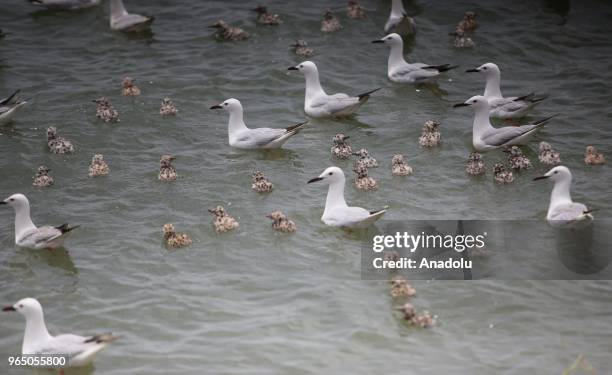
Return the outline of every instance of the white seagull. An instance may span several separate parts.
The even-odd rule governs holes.
[[[490,108],[488,102],[484,96],[474,96],[463,103],[455,104],[454,107],[470,106],[474,108],[475,113],[473,125],[473,146],[476,151],[480,152],[484,152],[508,146],[526,144],[536,132],[542,128],[548,121],[557,115],[551,116],[537,121],[533,123],[520,126],[508,126],[500,128],[495,128],[491,125],[489,115]]]
[[[349,207],[346,202],[344,196],[345,176],[342,170],[337,167],[329,167],[319,176],[308,181],[307,183],[322,181],[329,185],[324,212],[321,219],[324,223],[330,226],[346,228],[366,228],[378,220],[386,213],[386,209],[374,211],[369,211],[360,207]]]
[[[383,43],[390,46],[390,52],[388,60],[388,77],[391,81],[401,83],[420,83],[431,82],[441,73],[457,67],[449,64],[437,65],[433,65],[422,63],[409,63],[404,59],[403,52],[403,41],[400,35],[393,33],[386,36],[381,39],[372,41],[372,43]]]
[[[25,298],[10,306],[4,307],[2,310],[6,312],[13,311],[17,311],[25,317],[26,323],[22,347],[22,355],[63,355],[67,356],[67,367],[78,367],[85,366],[91,363],[98,352],[106,347],[108,343],[115,341],[118,337],[109,333],[92,336],[82,336],[71,334],[64,334],[53,336],[47,330],[41,305],[35,298]]]
[[[320,83],[318,70],[316,64],[310,61],[305,61],[296,66],[290,67],[287,70],[297,70],[303,72],[305,79],[305,99],[304,110],[307,115],[316,118],[321,118],[330,117],[337,118],[349,116],[356,112],[360,106],[366,102],[372,93],[380,89],[378,88],[353,97],[343,93],[339,93],[331,95],[326,94]]]
[[[30,205],[26,196],[22,194],[14,194],[3,201],[0,201],[0,205],[7,205],[12,206],[15,212],[15,242],[17,246],[33,249],[54,249],[62,246],[67,233],[74,229],[78,228],[78,226],[69,227],[67,223],[57,227],[49,226],[36,227],[33,223],[30,217]]]
[[[486,63],[477,68],[466,70],[466,72],[474,72],[483,74],[486,79],[486,84],[483,96],[488,100],[490,107],[490,116],[503,119],[513,119],[523,117],[537,105],[547,98],[544,96],[537,97],[534,92],[520,97],[508,97],[504,98],[500,90],[501,74],[497,65],[493,63]]]
[[[154,20],[154,16],[144,16],[136,14],[131,14],[127,12],[123,3],[123,0],[110,0],[110,26],[113,31],[133,32],[137,32],[145,30],[149,28]]]
[[[408,16],[405,10],[403,5],[402,0],[392,0],[392,4],[391,11],[390,15],[385,25],[384,32],[389,33],[394,32],[400,35],[406,36],[411,35],[416,33],[416,26],[413,18]]]
[[[20,91],[18,88],[13,94],[6,98],[0,100],[0,125],[7,123],[11,120],[14,115],[18,110],[20,108],[27,103],[27,101],[21,100],[15,97]]]
[[[263,128],[249,129],[244,122],[243,117],[243,108],[239,100],[231,98],[218,105],[214,105],[209,109],[223,109],[229,112],[228,133],[230,146],[243,149],[262,149],[279,148],[293,136],[298,133],[307,122],[300,123],[286,128]]]
[[[34,4],[43,6],[51,10],[74,10],[83,9],[95,6],[99,4],[101,0],[29,0]]]
[[[594,210],[589,210],[584,204],[573,202],[570,193],[570,188],[572,180],[572,175],[569,169],[564,166],[556,166],[542,176],[534,178],[534,180],[550,179],[555,183],[551,195],[550,202],[546,218],[549,224],[554,227],[579,227],[590,223],[594,218],[591,212]]]

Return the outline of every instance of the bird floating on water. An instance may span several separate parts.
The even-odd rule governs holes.
[[[150,29],[151,25],[155,18],[152,16],[144,16],[137,14],[130,14],[126,10],[122,0],[110,0],[110,26],[112,30],[126,32],[141,32]]]
[[[392,161],[392,175],[397,176],[405,176],[411,174],[413,171],[412,167],[411,167],[405,162],[404,157],[402,154],[397,154],[393,156]]]
[[[96,113],[96,117],[106,122],[119,122],[119,113],[114,109],[107,97],[101,97],[92,101],[97,104]]]
[[[177,158],[172,155],[162,155],[160,161],[160,170],[157,178],[161,181],[175,181],[177,178],[177,173],[175,168],[171,163]]]
[[[353,166],[353,170],[356,174],[354,181],[356,187],[361,190],[368,191],[372,191],[377,190],[378,186],[376,180],[372,177],[368,176],[368,168],[363,163],[357,163]]]
[[[337,133],[332,139],[332,146],[330,151],[332,155],[340,159],[348,159],[353,154],[351,146],[349,145],[347,141],[350,137],[342,133]]]
[[[302,57],[310,57],[314,55],[314,49],[308,46],[307,42],[304,40],[298,39],[295,43],[291,45],[292,48],[297,56]]]
[[[12,93],[9,97],[0,100],[0,125],[7,123],[11,120],[17,111],[28,102],[24,100],[20,100],[16,95],[21,91],[19,89]]]
[[[417,313],[413,305],[409,303],[405,303],[405,304],[395,308],[402,312],[405,320],[407,320],[409,324],[422,328],[429,328],[433,327],[436,323],[435,316],[431,316],[431,314],[426,311],[421,314]]]
[[[390,294],[393,298],[406,297],[413,297],[416,293],[416,289],[411,286],[403,277],[398,275],[391,278],[389,282],[391,286],[390,290]]]
[[[367,18],[367,16],[365,10],[359,3],[357,0],[348,0],[347,9],[347,15],[349,18],[356,19],[363,19]]]
[[[476,13],[472,11],[466,11],[462,20],[457,24],[457,28],[459,28],[465,31],[474,31],[478,26],[476,19],[475,21],[476,15]]]
[[[172,116],[176,115],[178,111],[173,102],[170,98],[166,97],[162,100],[162,101],[159,113],[163,116]]]
[[[208,27],[216,29],[215,36],[218,39],[229,41],[239,41],[248,39],[251,35],[240,28],[230,26],[224,20],[219,20]]]
[[[367,168],[376,168],[378,167],[378,163],[376,159],[371,156],[367,150],[367,149],[363,148],[353,153],[353,155],[358,157],[359,158],[355,161],[354,165],[358,165],[359,164],[363,165]]]
[[[34,177],[33,186],[39,187],[43,187],[50,186],[54,184],[54,180],[49,174],[50,170],[47,166],[42,165],[38,167],[37,173]]]
[[[561,163],[560,155],[559,152],[555,151],[552,147],[548,142],[542,141],[539,145],[539,153],[538,157],[541,164],[548,165],[557,165]]]
[[[508,162],[511,168],[511,169],[520,171],[530,169],[532,168],[532,164],[530,160],[524,155],[521,149],[517,146],[512,146],[504,151],[508,153]]]
[[[209,212],[214,215],[213,222],[214,228],[217,233],[221,233],[233,230],[239,227],[238,221],[231,216],[226,213],[225,209],[221,206],[218,206],[213,209],[209,209]]]
[[[449,34],[453,36],[454,36],[453,46],[456,48],[471,48],[475,47],[475,44],[473,40],[468,36],[466,34],[465,30],[461,29],[462,28],[458,28],[453,32]]]
[[[330,9],[327,9],[323,15],[323,19],[321,23],[321,28],[320,30],[327,33],[334,32],[341,30],[343,28],[339,21],[331,11]]]
[[[590,165],[601,165],[605,163],[605,156],[601,153],[597,152],[597,151],[594,146],[590,145],[586,147],[586,148],[584,160],[585,164]]]
[[[257,23],[264,25],[278,25],[281,23],[280,16],[277,14],[268,13],[267,8],[264,6],[259,5],[252,10],[258,13],[257,19]]]
[[[256,170],[252,175],[252,190],[259,192],[263,192],[267,193],[273,191],[273,185],[270,181],[269,182],[262,171]]]
[[[100,0],[30,0],[31,3],[37,5],[42,6],[50,10],[75,10],[84,9],[99,5]]]
[[[170,223],[163,224],[163,235],[167,246],[175,248],[179,248],[191,245],[192,241],[188,235],[184,233],[177,233],[175,230],[174,225]]]
[[[402,36],[410,36],[416,34],[416,26],[415,22],[413,18],[408,16],[405,10],[403,5],[402,0],[392,0],[391,12],[387,21],[384,28],[384,32],[387,34],[392,33],[396,33]]]
[[[441,141],[441,134],[439,130],[440,122],[433,120],[429,120],[425,122],[422,128],[422,132],[419,138],[419,144],[424,147],[434,147],[439,145]]]
[[[124,77],[123,81],[122,82],[122,93],[121,91],[122,96],[139,96],[141,93],[140,89],[136,86],[135,81],[133,78],[129,77]]]
[[[110,170],[106,162],[105,162],[102,154],[95,154],[92,159],[88,172],[89,177],[93,177],[105,175],[108,175]]]
[[[474,175],[483,175],[486,171],[486,167],[481,154],[476,152],[472,152],[469,156],[466,165],[465,169],[467,174]]]
[[[273,220],[272,227],[275,230],[282,232],[295,232],[297,228],[295,223],[291,220],[286,217],[281,211],[276,210],[265,216]]]
[[[47,142],[49,149],[52,153],[59,154],[74,153],[74,147],[71,142],[62,137],[57,135],[57,131],[56,127],[49,127],[46,132],[47,136]]]
[[[506,166],[502,163],[497,162],[494,166],[494,178],[495,182],[502,184],[506,184],[511,183],[514,181],[514,177],[512,172],[511,170],[507,170]]]

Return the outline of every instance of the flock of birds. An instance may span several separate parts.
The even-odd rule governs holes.
[[[454,107],[471,107],[474,111],[472,144],[475,151],[469,155],[465,170],[470,175],[483,175],[487,170],[482,153],[500,149],[508,153],[508,164],[496,163],[493,169],[495,182],[508,184],[514,180],[513,172],[532,168],[532,164],[519,147],[530,142],[535,134],[555,117],[551,116],[531,123],[493,127],[490,117],[515,122],[524,117],[547,98],[533,93],[516,97],[503,97],[501,90],[501,75],[499,67],[492,62],[466,71],[481,74],[486,80],[484,95],[474,96]],[[72,335],[51,336],[46,329],[41,304],[33,298],[25,298],[3,310],[20,312],[26,319],[26,329],[22,349],[23,354],[70,354],[69,366],[81,366],[91,362],[96,353],[118,337],[109,334],[87,337]],[[405,84],[432,84],[442,74],[456,68],[456,65],[407,62],[403,49],[403,38],[416,34],[416,22],[406,13],[401,0],[392,0],[391,12],[384,28],[386,36],[372,42],[389,47],[387,74],[389,81]],[[534,180],[548,179],[554,182],[547,218],[551,226],[581,226],[593,220],[592,210],[581,204],[572,201],[570,193],[572,174],[561,162],[559,153],[547,142],[540,142],[538,162],[554,168]],[[302,73],[305,80],[304,112],[308,117],[341,119],[355,114],[379,88],[353,96],[342,93],[327,94],[321,84],[317,65],[311,61],[304,61],[287,69]],[[239,100],[230,98],[210,108],[228,112],[228,142],[231,147],[246,149],[260,149],[279,148],[308,126],[308,121],[281,128],[249,128],[244,121],[243,106]],[[369,227],[386,213],[386,209],[370,210],[348,205],[344,197],[346,178],[342,169],[332,165],[307,183],[321,182],[329,186],[322,221],[329,226],[353,229]],[[37,227],[30,218],[30,204],[26,195],[14,194],[0,202],[13,208],[15,213],[15,244],[21,247],[36,249],[54,249],[62,246],[67,234],[78,227],[69,225]],[[331,154],[338,159],[356,158],[353,167],[356,188],[371,191],[377,188],[377,181],[367,173],[369,169],[378,167],[378,162],[363,148],[353,152],[347,134],[339,133],[332,138]],[[141,32],[150,28],[155,18],[127,12],[122,0],[110,0],[110,29],[123,32]],[[474,47],[470,34],[477,28],[476,13],[467,11],[452,33],[456,48]],[[36,4],[51,9],[74,10],[98,5],[101,0],[32,0]],[[247,40],[250,34],[219,19],[211,25],[217,38],[229,41]],[[18,98],[18,90],[0,102],[0,124],[8,123],[27,102]],[[236,229],[240,225],[221,205],[210,210],[215,230],[220,233]],[[73,153],[75,149],[72,143],[59,135],[55,126],[46,130],[49,151],[56,154]],[[440,123],[432,119],[425,123],[418,143],[424,147],[436,147],[441,143]],[[419,314],[409,302],[399,307],[410,324],[429,328],[436,321],[429,313]],[[193,242],[186,233],[177,233],[172,223],[163,224],[163,239],[169,247],[183,247]],[[101,121],[112,123],[119,122],[119,114],[106,97],[96,98],[96,115]],[[173,155],[163,155],[160,160],[159,181],[170,182],[178,179]],[[273,221],[272,228],[282,232],[295,232],[296,224],[280,211],[275,211],[266,216]],[[110,170],[102,154],[94,154],[87,174],[91,177],[107,175]],[[258,24],[274,26],[282,23],[280,15],[269,13],[267,7],[259,6],[255,10]],[[260,170],[252,174],[252,190],[267,194],[273,190],[273,185]],[[411,297],[416,292],[402,278],[396,278],[391,281],[391,296]],[[393,176],[407,176],[413,172],[401,153],[392,157],[391,172]],[[326,10],[321,21],[321,32],[338,32],[343,26],[331,11]],[[46,166],[39,166],[33,185],[40,187],[50,186],[54,182]],[[585,156],[586,165],[602,165],[606,159],[594,147],[588,145]],[[355,0],[349,0],[346,14],[355,20],[367,17],[365,9]],[[122,96],[137,96],[141,93],[133,78],[127,77],[122,81]],[[315,51],[303,40],[298,40],[292,46],[297,56],[310,57]],[[163,98],[159,113],[163,116],[175,115],[179,112],[170,98]]]

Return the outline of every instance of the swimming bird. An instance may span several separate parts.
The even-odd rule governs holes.
[[[449,34],[453,36],[454,36],[453,46],[456,48],[471,48],[475,47],[475,44],[473,40],[468,36],[466,34],[464,30],[460,28],[458,28],[453,32]]]
[[[69,227],[68,223],[56,227],[50,226],[35,227],[30,217],[30,206],[29,201],[25,195],[17,193],[0,202],[0,205],[8,205],[14,208],[15,214],[15,244],[21,247],[33,249],[54,249],[62,246],[67,233],[80,226]]]
[[[19,89],[12,93],[9,97],[0,100],[0,125],[2,125],[9,122],[13,117],[18,110],[28,102],[24,100],[20,100],[16,95],[21,91]]]
[[[393,33],[386,36],[381,39],[372,41],[372,43],[381,43],[390,46],[390,52],[388,60],[388,77],[391,81],[401,83],[428,83],[433,82],[440,73],[456,68],[457,65],[451,66],[450,64],[436,65],[421,63],[409,63],[404,59],[403,52],[403,41],[400,35]]]
[[[518,171],[523,170],[531,169],[532,165],[531,161],[524,155],[521,149],[517,146],[513,146],[503,151],[508,153],[508,162],[511,168]]]
[[[177,173],[175,167],[171,164],[177,157],[170,155],[162,155],[160,161],[160,170],[157,178],[161,181],[175,181],[177,178]]]
[[[222,20],[217,21],[208,27],[212,28],[216,28],[215,36],[216,38],[229,41],[239,41],[247,39],[250,37],[250,34],[241,29],[241,28],[229,26],[226,22]]]
[[[378,88],[353,97],[343,93],[339,93],[331,95],[326,94],[320,83],[318,70],[316,64],[310,61],[305,61],[296,66],[290,67],[287,70],[297,70],[303,72],[305,79],[305,99],[304,110],[307,115],[316,118],[323,118],[327,117],[338,118],[349,116],[356,112],[358,108],[368,100],[371,94],[380,89]]]
[[[141,93],[140,89],[135,85],[135,81],[133,78],[129,77],[125,77],[122,82],[122,96],[139,96]]]
[[[329,167],[317,177],[311,179],[306,183],[311,183],[321,181],[329,185],[324,212],[321,219],[326,225],[344,228],[365,228],[371,225],[379,219],[386,213],[386,209],[370,211],[360,207],[349,207],[344,198],[345,176],[341,169],[337,167]]]
[[[267,8],[264,6],[259,5],[252,10],[258,13],[257,19],[257,23],[265,25],[278,25],[281,23],[280,16],[277,14],[268,13]]]
[[[71,142],[62,137],[57,135],[57,129],[54,127],[49,127],[46,132],[47,134],[47,142],[49,149],[52,153],[59,154],[74,153],[74,147]]]
[[[472,152],[469,156],[468,161],[465,168],[466,172],[471,175],[483,175],[486,171],[486,167],[484,162],[480,153]]]
[[[84,9],[98,5],[100,4],[100,0],[29,0],[33,4],[43,6],[50,10],[75,10]]]
[[[176,115],[178,111],[173,102],[170,98],[166,97],[162,100],[162,101],[159,113],[163,116]]]
[[[213,225],[217,233],[221,233],[233,230],[239,227],[238,221],[231,216],[226,213],[225,209],[221,206],[218,206],[213,209],[207,210],[214,216],[213,221]]]
[[[511,183],[514,181],[514,177],[512,171],[507,170],[506,166],[502,163],[497,162],[494,166],[494,178],[495,182],[502,184],[506,184]]]
[[[556,166],[545,174],[541,176],[534,178],[534,180],[550,179],[555,183],[551,195],[550,202],[546,218],[549,224],[554,227],[575,227],[582,226],[591,222],[594,218],[592,214],[592,210],[588,209],[584,204],[573,202],[570,194],[570,190],[572,179],[572,175],[569,169],[564,166]]]
[[[421,135],[419,138],[419,145],[426,147],[434,147],[439,145],[441,141],[441,134],[439,130],[440,122],[433,120],[427,120],[423,126]]]
[[[97,104],[96,113],[96,117],[106,122],[119,122],[119,116],[118,112],[114,109],[107,97],[101,97],[92,101]]]
[[[490,111],[489,101],[483,96],[475,96],[462,103],[455,104],[454,107],[470,106],[474,109],[475,113],[473,124],[473,146],[476,151],[483,152],[508,146],[525,144],[546,124],[557,115],[555,115],[521,126],[508,126],[500,128],[495,128],[491,125],[489,117]]]
[[[396,33],[402,36],[408,36],[412,35],[416,33],[416,27],[415,22],[413,18],[408,16],[405,10],[403,5],[402,0],[392,0],[392,4],[391,11],[390,15],[386,23],[384,28],[384,32],[388,34],[391,33]]]
[[[252,190],[259,192],[263,192],[267,193],[273,191],[273,185],[270,181],[269,182],[262,171],[256,170],[252,175]]]
[[[402,276],[397,275],[390,279],[391,288],[390,289],[390,294],[393,298],[406,297],[413,297],[416,293],[416,289],[411,286]]]
[[[533,93],[518,97],[503,97],[500,87],[501,75],[499,67],[493,63],[486,63],[477,68],[465,70],[466,72],[475,73],[479,73],[485,76],[486,82],[485,90],[483,95],[489,103],[490,107],[490,116],[495,118],[508,119],[514,119],[523,117],[546,98],[546,96],[537,96]]]
[[[364,9],[359,3],[357,0],[348,0],[347,9],[347,15],[349,18],[356,19],[363,19],[368,18]]]
[[[374,168],[378,167],[378,163],[376,159],[370,155],[367,149],[363,148],[358,151],[353,153],[353,155],[358,157],[359,158],[355,161],[354,165],[362,164],[363,165],[367,168]]]
[[[163,233],[165,242],[167,246],[175,248],[179,248],[187,246],[192,244],[192,240],[187,234],[183,233],[177,233],[175,230],[174,225],[170,223],[166,223],[163,227]]]
[[[368,169],[363,163],[357,163],[353,166],[353,170],[356,174],[354,181],[356,187],[361,190],[368,191],[372,191],[377,190],[378,186],[377,185],[377,181],[372,177],[368,176]]]
[[[545,165],[556,165],[561,163],[560,156],[559,152],[555,151],[552,147],[548,142],[542,141],[539,145],[539,153],[538,157],[540,162]]]
[[[342,133],[337,133],[332,139],[333,144],[330,151],[332,155],[340,159],[347,159],[353,154],[351,146],[349,145],[347,141],[350,137]]]
[[[275,230],[282,232],[295,232],[297,228],[295,223],[287,218],[281,211],[276,210],[265,216],[273,220],[272,227]]]
[[[105,175],[108,175],[110,170],[106,162],[105,162],[102,154],[95,154],[92,159],[88,172],[89,177],[93,177]]]
[[[436,318],[426,311],[421,314],[417,314],[416,310],[413,305],[409,303],[405,303],[405,304],[395,308],[402,312],[405,320],[407,320],[409,324],[422,328],[429,328],[433,327],[436,323]]]
[[[329,33],[330,32],[335,32],[340,30],[343,28],[339,21],[331,11],[330,9],[327,9],[323,15],[323,19],[321,23],[321,31]]]
[[[246,126],[243,119],[243,108],[240,101],[231,97],[218,105],[211,106],[210,109],[223,109],[229,113],[228,131],[229,145],[241,149],[261,149],[280,148],[293,136],[299,133],[308,122],[304,122],[284,128],[255,128],[251,129]]]
[[[475,30],[478,26],[476,19],[475,21],[476,15],[476,13],[472,11],[466,11],[462,20],[457,24],[457,28],[459,28],[465,31],[471,31]]]
[[[144,16],[136,14],[131,14],[127,12],[123,3],[123,0],[110,0],[110,26],[112,31],[133,32],[141,32],[150,29],[151,25],[155,18],[152,16]]]
[[[61,334],[53,337],[48,331],[46,327],[42,306],[35,298],[25,298],[20,300],[12,306],[6,306],[2,310],[6,312],[16,311],[25,317],[26,322],[21,352],[22,355],[32,355],[41,356],[60,355],[67,356],[67,367],[81,367],[90,364],[94,359],[97,353],[103,349],[110,343],[120,338],[109,333],[90,336],[82,336],[71,334]]]
[[[307,42],[304,40],[298,39],[295,43],[291,45],[296,55],[300,57],[310,57],[315,54],[314,53],[314,49],[308,46]]]
[[[397,176],[405,176],[411,174],[413,171],[412,167],[411,167],[405,162],[404,157],[402,154],[397,154],[393,156],[392,161],[392,175]]]
[[[42,165],[38,167],[37,173],[34,177],[33,186],[39,187],[43,187],[50,186],[54,184],[54,179],[48,174],[50,170],[47,166]]]
[[[597,152],[597,151],[594,146],[590,145],[586,147],[586,148],[584,160],[585,164],[590,165],[601,165],[605,163],[605,156],[601,153]]]

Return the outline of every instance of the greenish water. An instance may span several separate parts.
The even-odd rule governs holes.
[[[449,106],[483,91],[484,81],[461,71],[492,60],[502,69],[502,88],[507,95],[537,91],[551,94],[533,115],[562,114],[538,136],[552,143],[574,175],[573,198],[599,209],[598,218],[611,217],[610,166],[586,167],[581,160],[585,146],[593,144],[610,157],[610,97],[612,77],[611,8],[601,1],[572,2],[563,25],[563,9],[552,2],[456,2],[420,1],[407,9],[414,14],[419,32],[408,52],[413,61],[461,64],[438,82],[443,93],[390,83],[386,77],[387,48],[369,43],[381,35],[390,2],[362,1],[370,16],[364,21],[348,20],[343,12],[343,1],[332,4],[345,28],[335,35],[319,33],[320,14],[331,3],[317,0],[298,8],[294,2],[269,1],[265,4],[285,20],[279,28],[255,26],[252,2],[128,1],[128,10],[156,15],[152,36],[137,38],[109,32],[107,4],[78,13],[48,13],[21,1],[0,4],[0,27],[10,35],[0,41],[0,97],[18,88],[33,101],[9,124],[0,128],[0,196],[21,192],[30,198],[35,224],[81,223],[61,252],[20,250],[13,244],[13,213],[7,208],[0,211],[0,300],[4,305],[30,295],[42,301],[51,333],[113,331],[123,337],[96,357],[95,367],[68,372],[77,374],[326,373],[364,373],[559,374],[580,354],[603,375],[612,365],[611,283],[607,281],[415,281],[415,306],[438,315],[439,326],[431,330],[412,329],[394,312],[387,282],[361,280],[361,247],[364,236],[327,228],[320,222],[326,188],[304,183],[334,163],[349,173],[351,164],[330,159],[331,136],[340,131],[350,135],[353,147],[366,147],[382,166],[371,172],[381,187],[369,194],[347,186],[347,201],[369,208],[391,207],[385,219],[544,219],[551,185],[530,180],[547,169],[538,165],[508,186],[495,185],[490,171],[484,178],[470,179],[462,169],[471,147],[472,113]],[[315,48],[323,86],[330,92],[358,93],[382,86],[354,119],[343,121],[314,120],[280,152],[250,152],[231,149],[227,143],[227,115],[207,109],[230,96],[242,100],[247,125],[282,127],[303,120],[303,76],[285,70],[300,61],[287,47],[299,36]],[[476,10],[481,27],[474,34],[475,50],[454,50],[448,33],[466,9]],[[21,345],[23,317],[3,314],[0,320],[0,354],[17,354]],[[253,37],[242,43],[216,43],[206,26],[220,17],[245,28]],[[238,232],[216,235],[207,209],[221,203],[242,223]],[[168,221],[191,235],[195,243],[187,249],[168,251],[161,244],[161,226]],[[61,134],[74,142],[78,152],[67,157],[48,153],[44,133],[47,126],[57,126]],[[431,117],[441,122],[443,145],[429,152],[416,144],[423,123]],[[263,215],[280,208],[298,224],[298,232],[289,236],[273,232]],[[92,99],[106,94],[120,113],[121,122],[114,126],[97,121]],[[157,181],[159,156],[174,153],[180,180],[167,185]],[[259,195],[250,190],[250,173],[260,168],[276,186],[271,195]],[[407,178],[391,178],[390,157],[402,152],[416,172]],[[86,175],[92,154],[103,153],[112,173],[93,180]],[[32,187],[32,177],[39,164],[50,166],[56,185],[42,190]],[[126,74],[135,78],[143,93],[137,98],[120,97],[120,81]],[[157,115],[162,97],[171,96],[180,111],[175,119]],[[532,241],[548,252],[550,244],[532,232]],[[489,165],[505,156],[497,152],[484,156]],[[533,144],[527,156],[537,158]]]

